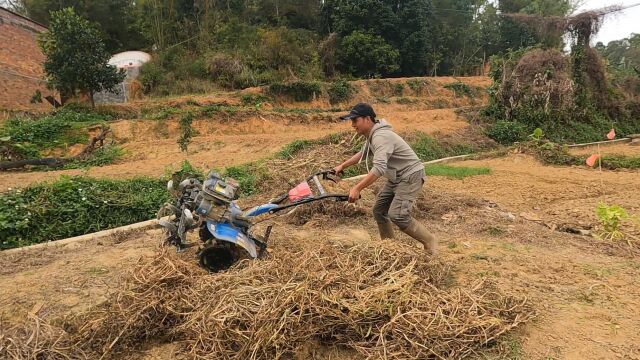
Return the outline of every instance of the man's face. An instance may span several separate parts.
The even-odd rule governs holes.
[[[371,121],[368,120],[368,118],[362,116],[358,116],[358,117],[351,119],[351,124],[352,128],[356,131],[357,134],[366,136],[369,131],[371,128]]]

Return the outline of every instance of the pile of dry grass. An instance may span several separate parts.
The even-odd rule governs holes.
[[[73,344],[69,336],[61,330],[43,322],[38,317],[32,317],[29,324],[10,327],[5,327],[5,324],[0,323],[0,359],[88,359],[87,355]]]
[[[369,215],[370,211],[360,205],[348,204],[344,202],[322,201],[299,206],[295,211],[285,217],[288,223],[295,225],[304,225],[312,219],[316,219],[320,223],[332,225],[348,223],[352,223],[354,219],[361,219]]]
[[[200,359],[276,359],[294,354],[312,342],[350,348],[365,357],[397,359],[418,358],[458,358],[470,354],[510,329],[531,318],[532,312],[525,300],[503,295],[487,283],[480,282],[470,287],[447,288],[446,284],[451,281],[450,269],[441,263],[417,260],[414,252],[387,241],[349,247],[322,241],[306,246],[294,241],[275,243],[273,257],[259,261],[246,261],[221,274],[206,274],[191,259],[183,260],[171,252],[141,262],[123,289],[103,305],[67,322],[68,336],[48,355],[101,357],[120,358],[151,344],[178,343],[182,354]],[[34,343],[22,342],[11,353],[14,358],[28,358]]]

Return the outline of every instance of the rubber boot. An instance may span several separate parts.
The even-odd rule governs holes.
[[[429,232],[426,227],[414,219],[412,219],[408,227],[401,230],[405,233],[418,241],[423,244],[426,253],[430,256],[437,256],[437,245],[438,243],[434,235]]]
[[[378,223],[378,227],[381,239],[383,240],[386,239],[394,239],[395,237],[393,228],[392,223],[388,221],[389,222],[383,223]]]

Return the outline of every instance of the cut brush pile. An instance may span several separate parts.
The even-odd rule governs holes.
[[[119,358],[148,347],[170,342],[180,344],[180,353],[188,357],[203,359],[275,359],[294,355],[311,342],[350,348],[369,358],[405,359],[410,358],[457,358],[471,354],[507,331],[531,318],[533,313],[526,300],[504,295],[485,282],[463,287],[448,287],[451,277],[450,269],[439,262],[417,260],[412,250],[390,242],[377,242],[349,247],[320,240],[312,245],[284,239],[274,245],[273,255],[266,260],[241,262],[223,274],[207,274],[193,262],[171,252],[141,261],[123,288],[108,301],[80,316],[65,320],[66,334],[61,337],[47,327],[35,327],[29,330],[0,332],[0,358],[28,358],[37,350],[39,358]]]

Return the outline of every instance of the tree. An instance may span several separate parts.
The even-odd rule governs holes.
[[[138,50],[149,46],[149,41],[142,30],[140,20],[148,15],[140,12],[134,0],[102,0],[98,1],[76,0],[10,0],[19,5],[29,18],[46,25],[49,24],[51,12],[60,10],[69,7],[73,8],[77,14],[90,21],[99,24],[106,48],[111,52],[117,52],[127,50]]]
[[[27,11],[24,5],[24,1],[22,0],[0,0],[0,6],[10,9],[15,12],[24,15],[28,14],[27,13]]]
[[[46,57],[44,65],[45,77],[48,87],[57,89],[60,93],[63,102],[69,97],[75,95],[77,91],[88,93],[93,107],[95,107],[93,96],[95,92],[104,91],[117,91],[116,86],[123,81],[125,74],[123,70],[119,71],[114,67],[107,64],[110,55],[106,50],[102,39],[98,30],[86,20],[80,17],[70,7],[52,13],[48,31],[44,32],[39,39],[39,44]]]
[[[398,19],[394,11],[397,7],[396,1],[386,0],[327,0],[324,4],[322,9],[323,13],[325,31],[331,32],[335,32],[342,36],[346,36],[356,31],[364,32],[380,36],[384,38],[386,42],[392,43],[399,37],[398,30]]]
[[[364,77],[373,77],[386,76],[395,72],[399,69],[399,51],[390,45],[380,36],[358,31],[355,31],[342,39],[341,46],[339,50],[338,57],[341,67],[348,72],[354,75]]]
[[[410,0],[403,4],[398,13],[399,21],[399,26],[398,30],[400,34],[401,42],[399,49],[401,56],[401,73],[408,76],[425,75],[427,74],[430,63],[428,56],[433,44],[432,38],[433,34],[431,21],[433,17],[431,9],[431,3],[423,0]]]
[[[481,53],[479,49],[479,45],[474,39],[473,27],[474,17],[477,11],[476,0],[433,0],[433,5],[435,13],[434,21],[436,22],[435,28],[434,47],[440,54],[440,61],[437,67],[440,74],[452,74],[459,75],[464,73],[462,66],[466,63],[474,56]]]
[[[618,71],[627,72],[632,71],[633,67],[637,67],[640,66],[640,34],[631,34],[630,37],[609,42],[606,46],[600,42],[594,47],[608,62],[610,67]]]

